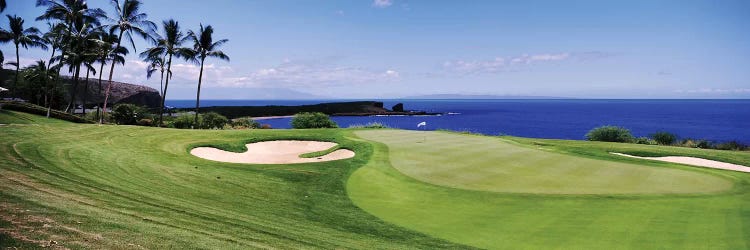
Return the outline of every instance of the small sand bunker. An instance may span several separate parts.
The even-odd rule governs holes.
[[[689,165],[710,168],[729,170],[750,173],[750,167],[734,164],[723,162],[692,157],[676,156],[652,157],[643,157],[631,155],[620,153],[611,152],[611,154],[628,157],[642,159],[662,161]]]
[[[311,158],[303,158],[299,156],[303,154],[322,151],[332,148],[338,144],[330,142],[282,140],[280,141],[269,141],[246,144],[248,150],[243,153],[230,152],[210,147],[200,147],[192,149],[190,153],[198,157],[215,161],[235,163],[262,164],[279,164],[302,163],[320,162],[337,160],[351,158],[356,155],[353,151],[345,149],[336,150],[323,156]]]

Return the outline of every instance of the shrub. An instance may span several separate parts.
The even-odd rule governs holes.
[[[171,123],[169,123],[169,127],[181,129],[189,129],[194,127],[195,126],[194,121],[194,114],[185,113],[185,114],[180,115],[173,119]],[[199,123],[201,122],[202,116],[199,115]]]
[[[586,134],[586,139],[590,141],[620,142],[629,142],[633,141],[633,137],[629,130],[621,127],[611,126],[602,126],[593,129]]]
[[[332,121],[328,115],[319,112],[311,113],[303,112],[295,115],[291,122],[292,127],[296,129],[322,128],[336,128],[339,126],[333,121]]]
[[[153,119],[144,118],[137,121],[137,125],[142,126],[153,126],[154,124]]]
[[[712,143],[706,140],[699,140],[698,142],[697,140],[696,146],[697,148],[708,149],[712,148]]]
[[[200,128],[205,129],[221,129],[225,126],[224,125],[228,123],[228,119],[226,117],[219,114],[215,112],[209,112],[202,115],[199,115],[199,120]],[[200,116],[202,116],[202,121],[200,121]]]
[[[95,111],[91,112],[87,112],[84,116],[85,119],[97,122],[99,121],[99,118],[97,116],[97,112]],[[105,123],[109,122],[111,117],[111,113],[106,113],[106,115],[104,115],[104,119],[103,119]],[[105,113],[100,111],[99,114],[100,115],[104,114]]]
[[[658,144],[663,145],[669,145],[673,144],[677,140],[677,136],[674,134],[667,132],[657,132],[651,135],[651,136]]]
[[[728,142],[722,143],[715,145],[716,150],[717,149],[722,150],[744,150],[748,147],[747,146],[736,141],[732,141]]]
[[[647,137],[639,137],[635,139],[634,142],[638,144],[651,145],[656,145],[658,144],[657,141],[654,140]]]
[[[361,124],[354,124],[349,126],[349,128],[366,128],[377,129],[388,128],[388,126],[378,122],[371,122],[363,125]]]
[[[142,107],[132,104],[119,104],[114,107],[111,116],[112,120],[118,124],[129,125],[136,125],[138,120],[145,118],[148,114],[146,108]]]
[[[231,123],[231,127],[237,129],[257,129],[261,127],[260,123],[249,118],[236,118],[238,119],[234,119]]]

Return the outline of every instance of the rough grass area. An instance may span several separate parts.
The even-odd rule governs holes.
[[[71,248],[138,248],[161,249],[170,248],[237,249],[260,248],[401,248],[455,248],[460,246],[386,223],[356,207],[346,195],[345,186],[349,174],[365,163],[372,151],[371,144],[345,139],[343,130],[306,130],[302,131],[246,130],[211,131],[150,128],[145,127],[59,123],[60,124],[10,125],[0,127],[0,204],[14,211],[21,209],[28,216],[16,217],[16,224],[0,223],[0,237],[17,236],[4,246],[11,247],[19,241],[41,246],[54,239],[57,246]],[[285,165],[253,165],[222,163],[200,159],[189,154],[188,150],[195,145],[243,145],[249,141],[275,140],[296,139],[334,141],[357,152],[357,156],[351,159],[321,163]]]
[[[551,194],[505,193],[477,191],[432,184],[415,179],[423,172],[413,170],[408,176],[399,171],[405,168],[400,150],[407,148],[414,153],[428,153],[431,149],[420,149],[416,141],[423,141],[422,133],[378,130],[355,132],[360,136],[390,143],[374,143],[374,152],[368,164],[353,173],[347,184],[350,197],[360,207],[386,221],[436,237],[480,248],[499,249],[543,249],[552,248],[575,249],[748,249],[750,243],[750,175],[743,173],[689,167],[668,163],[656,163],[634,159],[624,159],[608,154],[609,150],[632,149],[649,150],[648,146],[626,144],[514,138],[501,139],[442,132],[428,135],[425,146],[443,146],[444,140],[454,140],[456,147],[470,148],[507,144],[499,147],[522,152],[532,149],[566,154],[556,156],[558,160],[574,157],[583,160],[603,160],[614,161],[602,166],[579,166],[587,171],[607,172],[606,165],[616,165],[620,162],[638,164],[643,166],[622,165],[614,170],[628,175],[626,168],[638,172],[660,169],[674,170],[665,173],[680,175],[686,170],[710,180],[714,177],[733,182],[735,186],[732,190],[719,194],[597,194],[593,195],[571,194]],[[488,172],[479,167],[488,158],[509,153],[504,151],[478,150],[484,153],[466,154],[468,150],[440,151],[445,155],[461,157],[462,161],[455,168],[441,167],[440,155],[433,154],[413,160],[431,163],[413,162],[408,164],[423,166],[445,181],[450,180],[442,176],[459,175],[454,180],[464,187],[471,184],[466,180],[467,170]],[[549,176],[551,182],[572,178],[589,185],[593,183],[589,176],[572,171]],[[483,167],[496,169],[513,168],[514,162],[501,160]],[[750,154],[734,152],[733,159],[750,163]],[[669,148],[670,151],[696,153],[689,149]],[[530,192],[539,191],[535,187],[518,183]],[[388,137],[395,133],[404,141],[396,142]],[[426,181],[436,182],[433,175],[421,175]],[[544,166],[529,159],[518,159],[518,161]],[[524,171],[514,170],[520,179],[532,177],[521,175]],[[710,158],[712,152],[704,152],[703,157]],[[618,186],[612,190],[621,190],[626,186]],[[674,183],[678,188],[690,188]],[[506,180],[495,178],[499,183]],[[576,182],[565,183],[575,186]],[[507,181],[516,182],[511,177]]]

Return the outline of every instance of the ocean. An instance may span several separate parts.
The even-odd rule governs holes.
[[[508,135],[526,137],[582,140],[590,129],[604,125],[613,125],[627,128],[636,136],[646,136],[659,131],[666,131],[676,134],[681,138],[704,139],[719,142],[735,140],[750,145],[750,100],[613,100],[591,99],[521,100],[421,100],[395,99],[393,100],[381,100],[387,108],[399,103],[404,103],[405,109],[447,113],[441,116],[379,116],[357,117],[333,117],[340,127],[377,122],[396,128],[416,130],[417,124],[423,121],[427,123],[427,130],[443,129],[474,132],[491,135]],[[325,102],[356,101],[354,100],[201,100],[201,106],[245,106],[314,104]],[[279,118],[259,121],[275,128],[290,128],[290,118]],[[195,104],[194,100],[168,100],[166,105],[176,107],[191,107]]]

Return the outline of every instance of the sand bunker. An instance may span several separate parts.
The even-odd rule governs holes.
[[[621,153],[617,153],[611,152],[611,154],[634,158],[652,160],[662,161],[689,165],[703,167],[719,169],[730,170],[750,173],[750,167],[734,164],[723,162],[692,157],[676,156],[652,157],[643,157],[625,154]]]
[[[337,160],[351,158],[356,155],[353,151],[345,149],[336,150],[323,156],[311,158],[301,158],[300,154],[323,151],[336,146],[338,144],[330,142],[281,140],[283,141],[269,141],[246,144],[248,150],[243,153],[230,152],[210,147],[200,147],[192,149],[190,153],[198,157],[215,161],[235,163],[264,164],[279,164],[302,163],[320,162]]]

